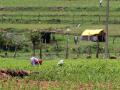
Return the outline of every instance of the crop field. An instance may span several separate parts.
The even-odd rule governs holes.
[[[118,90],[120,89],[119,85],[120,81],[120,75],[119,77],[120,72],[119,71],[120,69],[119,64],[120,64],[119,60],[109,60],[97,59],[91,60],[93,59],[85,60],[80,59],[72,60],[73,59],[65,60],[64,66],[57,66],[57,64],[58,60],[50,60],[44,61],[42,65],[38,66],[33,66],[31,65],[29,60],[23,60],[7,59],[1,58],[0,61],[0,68],[18,70],[27,70],[36,73],[31,73],[31,74],[23,78],[15,77],[10,77],[10,76],[6,78],[1,78],[0,82],[1,84],[0,88],[6,90],[9,88],[9,89],[16,90],[17,87],[19,87],[19,90],[24,90],[22,89],[29,90],[52,90],[69,90],[93,90]]]
[[[0,12],[0,27],[3,28],[20,28],[24,29],[29,28],[34,29],[35,27],[38,28],[46,29],[51,28],[62,28],[63,30],[67,30],[65,29],[70,26],[71,32],[75,30],[80,30],[79,33],[85,29],[94,27],[97,28],[105,28],[104,25],[105,25],[106,5],[106,1],[103,2],[103,6],[99,8],[99,4],[97,0],[91,0],[89,3],[89,0],[51,0],[53,1],[45,0],[14,0],[8,1],[10,0],[3,0],[5,1],[0,1],[0,7],[1,5]],[[118,33],[114,34],[112,31],[116,30],[116,32],[119,32],[120,17],[119,0],[113,0],[111,1],[110,2],[110,16],[109,20],[110,28],[109,26],[110,32],[110,34],[117,35],[120,34],[120,33]],[[81,24],[81,27],[76,28],[77,24]]]
[[[97,42],[99,43],[88,41],[82,41],[80,36],[82,32],[86,29],[99,29],[101,28],[105,30],[106,20],[106,1],[108,0],[103,0],[102,6],[100,6],[98,0],[0,0],[0,90],[120,90],[120,60],[119,62],[120,56],[120,0],[110,0],[109,26],[109,49],[110,59],[105,59],[104,51],[105,47],[104,42]],[[42,65],[38,65],[32,66],[30,59],[34,53],[35,57],[43,59]],[[64,60],[64,65],[60,66],[56,64],[62,59]],[[42,36],[42,32],[38,32],[41,30],[48,30],[47,35],[44,31],[44,36]],[[78,35],[78,41],[76,45],[75,41],[75,36]],[[46,38],[51,40],[48,44],[46,39],[45,43],[44,41],[45,37],[48,37]],[[97,46],[99,44],[98,48],[99,58],[96,57],[97,53]],[[21,73],[25,75],[21,76]]]
[[[2,3],[0,5],[3,6],[44,6],[42,7],[51,6],[70,6],[74,7],[80,5],[85,6],[86,4],[87,6],[89,2],[89,6],[97,6],[98,2],[97,0],[91,0],[91,2],[88,1],[90,0],[83,0],[85,1],[77,0],[58,0],[60,1],[56,0],[51,0],[53,1],[46,0],[42,1],[44,0],[33,0],[35,1],[31,0],[14,0],[8,1],[10,0],[5,0],[0,2]],[[112,5],[119,5],[118,1],[119,3],[119,0],[112,0],[111,4],[112,2]]]
[[[6,29],[6,28],[10,29],[12,28],[15,32],[19,29],[28,31],[26,30],[42,29],[53,29],[57,30],[58,29],[62,29],[65,33],[67,28],[70,28],[70,32],[73,33],[77,33],[81,34],[85,29],[90,29],[101,28],[105,29],[105,25],[106,17],[105,18],[106,12],[106,1],[103,1],[103,3],[102,7],[99,7],[99,3],[98,0],[90,0],[92,1],[86,0],[1,0],[0,3],[0,28],[2,28]],[[119,31],[120,25],[120,7],[119,0],[110,0],[110,4],[109,31],[110,38],[109,40],[111,50],[110,48],[110,50],[111,52],[113,47],[115,48],[114,52],[115,51],[119,52],[119,41],[120,29]],[[63,40],[62,44],[64,44],[64,48],[66,42],[64,38],[65,38],[67,38],[62,36],[59,38],[63,38],[62,40]],[[116,36],[118,36],[116,40],[117,40],[117,44],[113,44],[113,41]],[[81,40],[80,46],[83,46],[88,43],[82,43],[82,41]],[[72,42],[70,48],[73,48],[73,41],[69,41]],[[80,25],[80,27],[77,26]],[[110,37],[113,36],[115,36],[114,37]],[[57,34],[56,37],[57,39]]]

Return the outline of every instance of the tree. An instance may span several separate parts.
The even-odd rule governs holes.
[[[3,41],[3,46],[5,46],[5,52],[6,50],[5,55],[5,57],[8,57],[8,45],[9,47],[12,43],[12,35],[13,37],[12,33],[6,32],[5,31],[2,35]]]
[[[13,36],[12,40],[15,50],[14,48],[14,53],[13,57],[15,58],[17,53],[18,46],[23,45],[25,41],[24,33],[23,35],[19,34],[15,35],[17,34],[13,34]],[[21,37],[22,35],[22,39]]]
[[[40,40],[39,39],[39,32],[31,32],[30,39],[32,43],[33,49],[33,54],[35,57],[35,48],[37,44],[38,44]]]

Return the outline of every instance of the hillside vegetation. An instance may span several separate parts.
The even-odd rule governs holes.
[[[65,29],[68,27],[70,27],[74,33],[73,29],[74,30],[79,30],[80,34],[85,28],[104,28],[105,23],[106,7],[106,1],[103,1],[103,3],[102,7],[99,7],[99,3],[98,0],[90,0],[92,1],[86,0],[5,0],[3,1],[4,0],[0,1],[0,23],[1,23],[0,27],[5,28],[23,28],[21,29],[28,28],[43,28],[41,29],[48,28],[60,28]],[[109,21],[110,27],[110,34],[115,35],[120,33],[116,33],[112,32],[114,29],[118,32],[119,32],[120,25],[119,27],[120,21],[120,9],[119,0],[110,0],[110,17]],[[81,27],[76,28],[77,24],[81,24]]]

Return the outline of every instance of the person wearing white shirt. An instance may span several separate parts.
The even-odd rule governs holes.
[[[29,58],[31,59],[31,63],[33,66],[37,63],[35,62],[38,61],[38,58],[33,57]]]

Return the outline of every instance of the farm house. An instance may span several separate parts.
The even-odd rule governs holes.
[[[86,31],[85,29],[81,35],[81,40],[84,40],[96,42],[98,41],[101,42],[105,42],[105,33],[103,29],[86,29]]]

